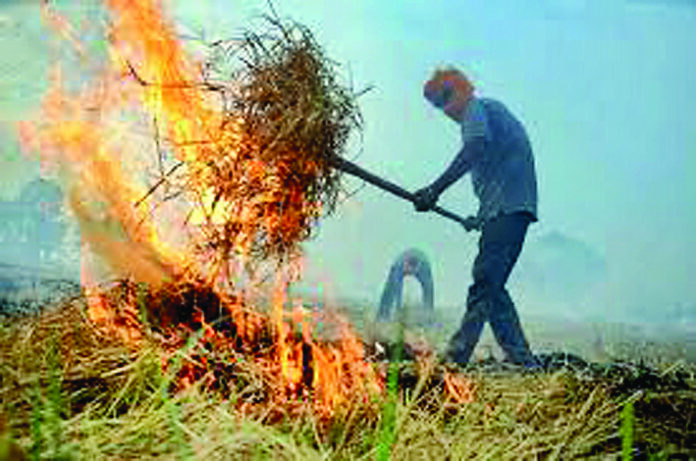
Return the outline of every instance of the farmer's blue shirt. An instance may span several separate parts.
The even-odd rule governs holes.
[[[487,220],[502,214],[508,214],[521,211],[530,213],[534,221],[538,220],[537,211],[537,186],[532,149],[524,127],[508,110],[501,102],[487,98],[473,98],[467,106],[465,115],[461,124],[463,146],[452,164],[459,164],[459,168],[449,168],[438,181],[450,184],[467,172],[471,172],[473,189],[480,202],[477,217]]]

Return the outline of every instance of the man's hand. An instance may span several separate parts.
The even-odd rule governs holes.
[[[438,195],[433,189],[429,186],[424,188],[420,189],[414,193],[414,201],[413,201],[416,211],[421,212],[429,211],[434,208],[438,199]]]
[[[480,220],[476,217],[472,216],[468,216],[470,217],[465,218],[463,224],[464,227],[467,232],[477,229],[476,230],[480,229],[481,225],[481,224]]]

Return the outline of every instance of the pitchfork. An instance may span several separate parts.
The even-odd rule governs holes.
[[[377,176],[349,161],[339,157],[332,157],[333,166],[344,172],[352,175],[410,202],[415,203],[415,198],[414,194],[391,182]],[[468,231],[469,228],[476,229],[480,228],[480,225],[472,226],[472,218],[466,219],[439,206],[435,206],[431,210],[440,215],[453,220],[464,226]]]

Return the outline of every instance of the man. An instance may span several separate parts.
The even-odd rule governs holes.
[[[466,173],[470,171],[474,192],[481,203],[476,218],[467,218],[466,229],[480,228],[479,250],[473,266],[473,284],[469,287],[466,312],[459,329],[450,340],[446,358],[460,364],[467,363],[480,336],[484,323],[489,320],[496,339],[510,362],[531,367],[538,365],[525,338],[513,303],[506,289],[505,284],[522,248],[528,225],[537,220],[537,187],[532,150],[523,126],[500,102],[492,99],[474,97],[472,85],[462,72],[452,69],[438,70],[424,86],[424,97],[462,127],[463,147],[442,175],[431,184],[415,193],[414,203],[417,211],[427,211],[433,208],[442,192]]]
[[[390,316],[389,312],[392,305],[395,305],[397,310],[402,309],[403,278],[409,274],[413,276],[420,282],[422,290],[423,308],[430,321],[433,317],[434,303],[433,283],[430,265],[425,254],[421,251],[412,247],[400,254],[390,268],[389,275],[382,294],[379,309],[377,316],[377,321],[387,321]]]

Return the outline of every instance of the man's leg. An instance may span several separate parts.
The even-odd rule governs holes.
[[[490,222],[490,227],[484,246],[490,246],[496,255],[495,262],[495,267],[490,273],[490,279],[492,290],[490,302],[489,320],[495,337],[508,359],[513,363],[525,365],[533,365],[536,361],[531,353],[525,337],[513,302],[506,289],[505,285],[521,251],[530,219],[524,214],[517,213],[503,216]]]
[[[475,283],[469,287],[466,312],[459,329],[450,340],[447,353],[448,359],[462,365],[468,362],[473,351],[480,337],[484,324],[488,317],[488,297],[483,291],[487,288],[479,283]],[[475,268],[482,258],[481,251],[473,264]]]
[[[450,357],[458,363],[467,363],[479,338],[485,321],[489,319],[496,338],[510,360],[519,363],[525,363],[533,359],[530,352],[518,321],[514,306],[504,286],[521,250],[529,221],[524,215],[502,215],[485,223],[479,242],[479,252],[474,263],[473,273],[474,283],[470,288],[467,300],[467,310],[459,330],[453,337],[450,343]]]
[[[490,312],[489,319],[494,335],[509,360],[514,363],[528,366],[532,366],[536,364],[535,358],[531,353],[520,323],[514,304],[507,291],[504,288],[496,303],[496,308]]]

